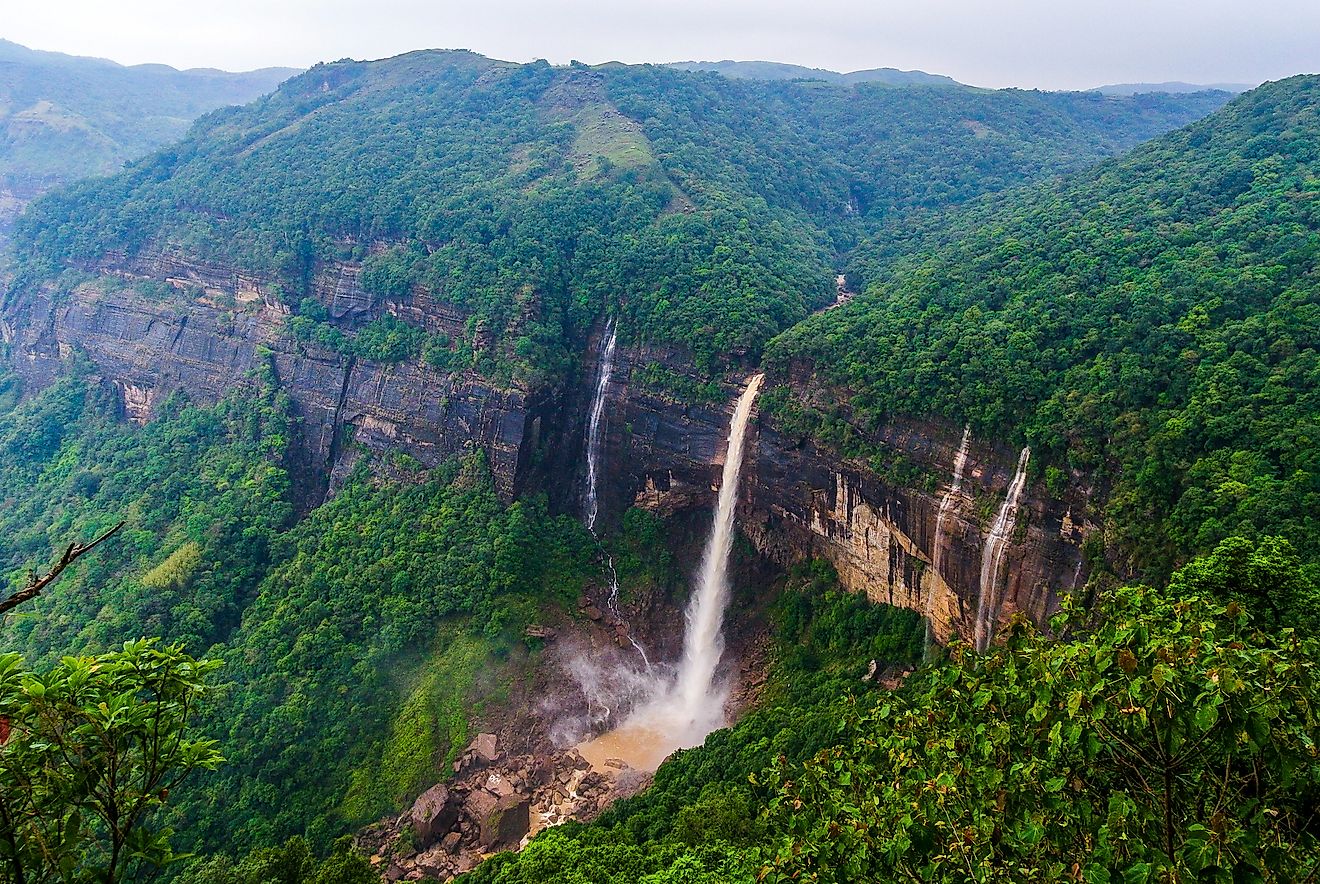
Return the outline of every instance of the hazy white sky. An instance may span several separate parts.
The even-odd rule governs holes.
[[[0,0],[0,36],[35,48],[106,57],[125,63],[162,62],[179,67],[210,66],[234,70],[273,65],[302,66],[343,57],[378,58],[418,48],[465,48],[517,62],[542,57],[554,62],[769,59],[845,71],[873,67],[919,68],[978,85],[1071,88],[1130,81],[1256,82],[1320,69],[1320,0],[903,0],[664,0],[660,3],[612,0],[205,0]]]

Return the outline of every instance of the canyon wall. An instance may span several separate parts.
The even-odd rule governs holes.
[[[403,451],[429,466],[476,448],[486,452],[501,496],[508,499],[527,489],[545,489],[558,509],[575,512],[580,508],[586,416],[599,348],[599,329],[587,345],[579,376],[560,390],[503,389],[474,373],[444,374],[416,360],[387,365],[350,357],[287,336],[287,308],[263,280],[162,252],[143,259],[109,261],[96,269],[101,278],[63,293],[48,288],[10,298],[1,328],[18,368],[34,388],[48,383],[75,352],[83,354],[119,396],[126,419],[145,423],[169,394],[183,390],[196,402],[213,402],[257,371],[272,370],[292,402],[297,421],[292,470],[302,506],[313,506],[342,481],[362,452]],[[997,440],[971,438],[965,480],[937,526],[941,501],[948,492],[962,427],[897,421],[868,437],[869,462],[852,461],[808,439],[790,437],[766,414],[753,426],[739,507],[741,530],[765,557],[782,566],[814,556],[832,561],[844,586],[878,601],[929,613],[937,639],[972,635],[980,587],[983,542],[1017,462],[1018,450]],[[624,340],[605,409],[600,518],[607,530],[630,505],[668,516],[713,506],[737,386],[698,397],[667,394],[639,381],[641,367],[658,365],[690,389],[704,383],[684,357]],[[994,585],[1000,623],[1019,610],[1042,622],[1057,608],[1059,594],[1085,580],[1081,541],[1095,526],[1082,490],[1056,500],[1036,481],[1028,483],[1004,564]],[[330,315],[346,325],[386,311],[433,330],[457,335],[466,317],[418,290],[405,302],[377,300],[360,288],[357,265],[342,263],[319,268],[310,287]],[[838,394],[803,374],[768,378],[768,386],[790,383],[801,396],[838,402]],[[178,294],[154,299],[137,289],[141,280],[169,280]],[[901,458],[914,482],[885,481],[884,466]]]
[[[883,479],[871,464],[849,459],[809,439],[791,437],[764,413],[755,427],[756,441],[749,447],[739,511],[740,528],[761,554],[783,567],[816,556],[833,563],[843,586],[877,601],[928,613],[937,640],[972,637],[977,611],[985,536],[1015,471],[1020,450],[999,440],[970,439],[963,483],[957,494],[949,494],[962,428],[928,422],[896,421],[867,437],[867,446],[881,466],[901,460],[907,473],[922,476],[920,485],[902,485]],[[634,370],[659,361],[677,375],[687,370],[684,361],[649,348],[622,348],[607,426],[605,522],[631,504],[665,515],[696,506],[710,508],[722,465],[732,404],[740,388],[731,385],[717,404],[691,404],[633,382]],[[1097,529],[1081,476],[1076,476],[1063,498],[1048,494],[1042,481],[1027,484],[1004,561],[991,583],[999,624],[1020,610],[1042,624],[1058,609],[1060,594],[1083,584],[1087,576],[1081,545],[1086,535]],[[839,394],[800,372],[791,377],[768,377],[767,387],[787,383],[808,400],[840,402]],[[950,498],[940,527],[937,523],[945,495]]]
[[[507,499],[518,492],[519,460],[541,417],[526,390],[500,388],[471,373],[451,374],[437,371],[418,360],[386,364],[357,359],[317,345],[294,340],[285,332],[288,309],[261,279],[167,254],[156,254],[144,259],[110,262],[97,269],[101,277],[64,293],[49,287],[10,295],[2,329],[16,368],[34,389],[49,383],[75,351],[89,359],[106,382],[118,391],[126,418],[142,423],[174,392],[185,392],[193,401],[212,404],[234,388],[251,382],[254,371],[271,370],[290,397],[296,418],[294,480],[304,506],[315,505],[347,473],[360,450],[400,450],[429,466],[477,448],[486,451],[500,493]],[[377,302],[357,284],[357,266],[341,264],[321,268],[312,281],[313,292],[334,317],[386,312],[451,333],[461,327],[463,316],[418,298],[409,303]],[[151,298],[133,286],[144,280],[168,280],[180,293],[169,297]]]

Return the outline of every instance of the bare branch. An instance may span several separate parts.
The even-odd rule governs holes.
[[[87,544],[71,543],[59,560],[45,575],[38,576],[34,571],[26,586],[0,602],[0,616],[37,596],[48,586],[55,581],[66,568],[79,558],[115,534],[124,527],[125,522],[122,521]]]

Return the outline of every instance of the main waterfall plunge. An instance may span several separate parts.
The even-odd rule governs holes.
[[[724,725],[727,687],[717,679],[718,665],[723,652],[722,620],[730,595],[728,568],[735,531],[735,514],[747,427],[764,375],[754,375],[739,398],[733,414],[717,504],[696,587],[687,609],[683,656],[673,678],[654,677],[649,697],[640,702],[619,727],[578,747],[589,762],[600,767],[607,759],[618,758],[639,769],[653,769],[674,750],[699,744],[713,730]]]

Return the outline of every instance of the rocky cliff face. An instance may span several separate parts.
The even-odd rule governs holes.
[[[760,417],[745,472],[738,517],[741,530],[764,556],[783,566],[812,557],[826,558],[837,568],[841,584],[874,600],[927,613],[938,641],[973,635],[982,585],[982,555],[990,525],[1013,476],[1019,451],[996,440],[971,440],[961,489],[949,494],[962,428],[928,423],[894,422],[867,440],[881,462],[903,459],[909,471],[925,476],[921,488],[888,483],[871,467],[808,440],[788,437],[768,415]],[[665,514],[696,506],[711,507],[727,443],[726,436],[736,389],[729,389],[723,405],[689,405],[633,382],[634,369],[665,357],[644,348],[623,351],[607,429],[606,471],[611,477],[604,503],[604,519],[632,504]],[[1081,543],[1096,528],[1084,490],[1055,500],[1038,481],[1028,483],[1004,559],[987,587],[999,624],[1020,611],[1041,623],[1057,610],[1060,594],[1082,584],[1086,576]],[[837,399],[837,391],[819,388],[812,377],[770,378],[769,383],[789,383],[810,398]],[[670,368],[682,372],[681,362],[670,358]],[[940,508],[947,494],[949,502],[941,519]]]
[[[111,261],[97,269],[102,277],[66,295],[43,289],[11,300],[2,329],[20,371],[37,386],[47,383],[76,350],[86,355],[119,396],[126,418],[143,423],[169,394],[182,390],[198,401],[215,401],[257,369],[271,369],[292,398],[298,420],[294,474],[303,505],[314,505],[340,482],[363,452],[403,451],[429,466],[475,448],[486,451],[502,496],[509,498],[528,488],[545,488],[558,508],[576,513],[581,501],[584,434],[600,341],[589,342],[579,377],[561,390],[501,389],[475,374],[445,374],[416,361],[387,365],[354,358],[293,340],[284,332],[287,309],[264,280],[226,268],[202,265],[175,254],[159,253],[144,259]],[[963,484],[940,519],[940,504],[949,491],[961,427],[897,421],[867,440],[879,458],[860,464],[806,439],[788,437],[767,415],[757,423],[738,514],[744,533],[765,557],[782,566],[813,556],[831,560],[845,586],[880,601],[928,613],[938,639],[972,635],[981,591],[983,543],[1017,461],[1018,451],[996,440],[971,439]],[[623,343],[605,409],[601,524],[608,526],[633,504],[667,516],[712,507],[721,469],[735,388],[710,403],[659,391],[641,382],[642,368],[657,364],[690,388],[703,381],[673,353]],[[1080,542],[1095,527],[1083,492],[1053,500],[1038,481],[1028,483],[1004,561],[990,587],[1001,623],[1018,610],[1041,622],[1057,608],[1058,594],[1085,578]],[[406,303],[379,301],[360,288],[357,265],[339,264],[319,268],[310,287],[332,317],[347,323],[388,311],[408,321],[454,334],[465,317],[419,291]],[[923,479],[904,484],[886,480],[872,467],[900,458]],[[838,396],[808,376],[769,379],[824,401]],[[133,287],[143,280],[169,280],[177,294],[156,300]]]
[[[525,390],[497,388],[476,375],[441,373],[418,361],[381,365],[292,339],[284,332],[288,311],[263,280],[225,268],[193,263],[173,254],[156,254],[145,259],[109,263],[98,269],[102,277],[65,294],[49,288],[20,294],[6,311],[4,332],[17,368],[35,388],[48,384],[75,350],[85,355],[120,396],[126,418],[144,423],[167,396],[180,390],[199,402],[214,402],[264,367],[272,370],[292,399],[297,419],[295,482],[305,505],[314,505],[346,474],[361,451],[401,450],[430,466],[478,447],[487,452],[499,491],[507,498],[518,492],[519,462],[534,438],[540,415]],[[377,302],[358,285],[356,266],[336,265],[319,269],[311,287],[332,314],[339,317],[387,311],[415,321],[423,314],[427,324],[441,330],[455,331],[464,317],[418,299],[408,304]],[[132,286],[143,280],[168,280],[177,293],[163,299],[150,298]]]

